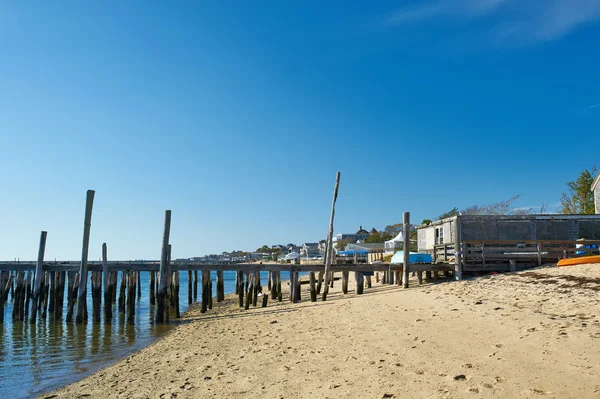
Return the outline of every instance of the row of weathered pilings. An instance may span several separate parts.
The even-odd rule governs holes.
[[[165,305],[162,322],[168,322],[170,314],[180,318],[180,280],[179,273],[188,271],[188,305],[198,300],[198,285],[201,285],[201,313],[211,310],[214,298],[218,303],[225,299],[224,271],[236,272],[236,293],[240,307],[247,309],[251,306],[267,306],[269,297],[275,301],[283,301],[281,271],[289,271],[289,300],[294,303],[301,301],[300,273],[308,272],[310,300],[316,301],[324,280],[324,265],[229,264],[173,263],[168,262],[167,274],[168,288],[165,292]],[[10,294],[13,302],[12,320],[29,320],[33,323],[40,319],[51,318],[73,322],[80,280],[76,262],[48,262],[43,264],[40,279],[33,262],[0,262],[0,322],[4,316],[4,305]],[[125,315],[129,322],[134,322],[136,302],[141,296],[141,271],[149,272],[148,291],[151,308],[156,312],[160,277],[159,262],[106,262],[106,244],[103,248],[103,262],[89,262],[89,283],[92,300],[92,321],[97,322],[110,322],[113,317],[113,308]],[[348,279],[350,271],[355,271],[356,293],[361,295],[364,289],[363,272],[382,271],[385,277],[393,269],[392,275],[397,274],[402,266],[376,265],[337,265],[333,264],[330,273],[342,271],[342,292],[348,293]],[[267,292],[263,293],[260,271],[268,271]],[[43,281],[36,297],[34,281]],[[366,287],[371,287],[371,276],[366,276]],[[66,291],[66,317],[62,310]],[[382,283],[389,283],[394,280],[384,277]],[[333,279],[331,275],[327,285],[333,286]],[[216,281],[211,277],[211,271],[215,271]],[[83,309],[83,316],[87,315],[87,309]],[[217,290],[213,296],[213,287]],[[120,285],[117,286],[120,274]]]
[[[92,212],[95,191],[87,190],[81,262],[44,262],[47,232],[41,231],[37,262],[0,262],[0,322],[4,316],[4,305],[10,292],[12,293],[14,321],[28,319],[34,324],[38,318],[46,318],[49,312],[56,321],[62,319],[65,288],[67,292],[66,322],[70,322],[83,323],[88,319],[87,297],[88,277],[91,283],[92,319],[96,322],[101,321],[102,299],[104,299],[104,320],[109,323],[113,317],[112,308],[116,302],[119,312],[127,314],[128,321],[133,322],[135,315],[136,293],[138,299],[141,294],[140,271],[150,272],[150,302],[155,314],[154,320],[158,323],[169,322],[171,311],[180,318],[179,305],[180,272],[188,271],[188,303],[197,300],[198,271],[200,274],[202,288],[201,313],[212,308],[213,294],[212,289],[211,270],[216,271],[216,301],[224,300],[224,282],[223,271],[237,271],[236,293],[239,297],[239,305],[247,309],[251,306],[257,306],[259,294],[262,290],[260,279],[260,270],[269,272],[268,286],[272,298],[282,302],[281,281],[281,271],[290,271],[290,301],[295,303],[301,300],[299,272],[309,272],[310,298],[314,302],[323,287],[322,301],[326,300],[329,288],[333,283],[333,271],[343,271],[343,293],[347,292],[348,272],[355,271],[357,284],[356,293],[361,295],[364,288],[362,272],[382,271],[390,276],[402,266],[374,265],[355,265],[334,265],[335,255],[333,247],[333,224],[340,177],[339,171],[336,177],[327,241],[324,265],[305,265],[207,264],[183,262],[171,262],[172,247],[170,241],[171,210],[165,211],[164,226],[160,262],[108,262],[106,242],[102,246],[102,260],[98,262],[88,262],[88,257]],[[404,232],[409,230],[409,215],[406,211],[404,215]],[[408,267],[404,267],[403,286],[408,287]],[[268,295],[262,295],[262,306],[267,306]],[[408,251],[404,252],[404,265],[408,265]],[[121,272],[120,287],[117,288],[118,272]],[[408,249],[408,235],[403,244]],[[371,284],[369,277],[366,284]],[[28,315],[31,301],[31,311]]]

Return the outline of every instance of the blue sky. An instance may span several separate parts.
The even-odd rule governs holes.
[[[600,125],[600,50],[600,2],[585,0],[436,0],[369,2],[266,1],[96,2],[0,2],[0,166],[0,260],[35,259],[40,230],[48,230],[47,259],[79,259],[86,189],[96,189],[89,258],[98,259],[102,242],[107,242],[111,259],[159,258],[164,210],[173,210],[171,241],[175,257],[187,257],[236,249],[253,250],[264,244],[313,241],[326,237],[335,172],[342,172],[335,227],[337,233],[398,223],[406,210],[417,223],[452,208],[500,201],[521,193],[517,207],[546,205],[553,211],[568,181],[598,162],[596,143]]]

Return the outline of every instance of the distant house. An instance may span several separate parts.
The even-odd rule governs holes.
[[[318,243],[319,252],[322,254],[324,254],[326,250],[326,240],[320,240]]]
[[[294,244],[290,244],[292,243],[286,245],[288,254],[294,252],[300,252],[300,247]]]
[[[362,242],[370,236],[370,234],[368,231],[364,230],[362,226],[360,226],[360,227],[356,234],[358,240],[362,241]]]
[[[598,173],[591,187],[591,189],[594,194],[595,208],[595,212],[596,214],[600,214],[600,173]]]
[[[300,250],[300,254],[305,258],[318,257],[320,253],[318,243],[304,243],[301,248]]]
[[[334,245],[339,241],[343,240],[349,243],[363,242],[372,234],[365,230],[360,226],[358,231],[353,234],[342,233],[335,236],[333,238]],[[376,231],[373,227],[372,231]]]
[[[276,250],[281,250],[283,254],[287,252],[287,247],[284,245],[273,245],[272,244],[271,249]]]

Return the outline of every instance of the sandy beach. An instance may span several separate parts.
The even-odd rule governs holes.
[[[598,398],[600,393],[600,264],[561,268],[544,267],[518,273],[484,276],[460,282],[449,281],[417,286],[415,281],[410,289],[376,284],[361,296],[340,294],[340,282],[336,282],[327,302],[309,303],[308,285],[302,285],[303,301],[298,304],[270,302],[268,308],[239,309],[236,300],[230,297],[202,316],[196,306],[185,314],[179,326],[156,343],[78,382],[41,397],[46,398],[174,398],[476,398],[499,397]]]

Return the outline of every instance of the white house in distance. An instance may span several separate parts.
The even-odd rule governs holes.
[[[594,194],[595,208],[595,212],[596,214],[600,214],[600,173],[598,173],[593,183],[592,184],[591,189]]]

